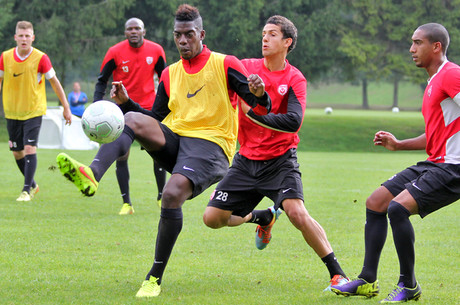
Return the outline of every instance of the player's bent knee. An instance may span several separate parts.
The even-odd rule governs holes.
[[[221,228],[226,225],[225,224],[220,218],[221,217],[217,217],[211,213],[207,212],[206,211],[203,215],[203,221],[206,226],[213,229],[217,229]]]

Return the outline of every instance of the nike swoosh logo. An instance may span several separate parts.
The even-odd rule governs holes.
[[[96,182],[88,175],[84,169],[84,168],[85,167],[81,166],[79,167],[79,171],[95,185],[96,185]]]
[[[195,96],[196,96],[197,93],[202,90],[205,85],[203,85],[203,86],[194,92],[193,94],[187,93],[187,98],[191,98]]]
[[[193,171],[195,170],[184,165],[183,168],[185,170]]]
[[[128,61],[122,61],[122,64],[128,63],[130,60],[126,60]]]
[[[27,139],[27,140],[29,143],[34,142],[36,141],[32,139],[31,141],[31,139]]]
[[[286,193],[287,192],[292,189],[290,188],[283,190],[282,193]]]
[[[18,74],[14,73],[13,72],[13,77],[17,77],[23,74],[25,72],[21,73]]]

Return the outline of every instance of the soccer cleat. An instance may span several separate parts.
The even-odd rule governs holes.
[[[275,211],[274,207],[269,207],[269,210],[273,213],[273,217],[271,221],[268,225],[264,226],[257,225],[256,232],[255,240],[256,246],[259,250],[263,250],[268,244],[270,241],[272,236],[271,234],[271,230],[275,222],[279,217],[279,215],[283,212],[279,209]]]
[[[28,192],[24,191],[22,191],[20,195],[16,200],[17,201],[30,201],[31,199],[31,197]]]
[[[124,203],[119,213],[119,215],[125,215],[132,214],[134,213],[134,209],[133,209],[132,205],[131,205],[128,203]]]
[[[330,282],[329,286],[324,289],[323,291],[331,291],[331,287],[334,286],[341,286],[351,281],[348,279],[350,278],[337,274],[333,276],[333,277],[330,281]]]
[[[396,287],[388,296],[388,297],[383,300],[380,301],[380,303],[399,303],[408,301],[413,300],[417,301],[421,296],[421,288],[418,282],[415,288],[409,288],[405,287],[403,282],[400,282]]]
[[[368,283],[366,280],[359,278],[348,282],[341,285],[332,285],[330,290],[338,295],[351,296],[361,296],[372,297],[378,295],[379,291],[379,287],[378,280],[372,283]]]
[[[92,171],[89,167],[84,165],[73,159],[65,153],[59,153],[56,159],[61,172],[67,179],[74,183],[77,187],[84,195],[89,196],[93,196],[97,190],[98,186],[98,182],[96,180]]]
[[[141,286],[141,287],[138,292],[137,291],[136,297],[140,298],[147,297],[156,297],[160,294],[161,290],[161,286],[157,283],[158,279],[152,276],[150,276],[149,280],[144,280]]]
[[[31,200],[39,191],[39,187],[37,183],[35,187],[30,187],[29,196],[30,194]]]
[[[158,207],[161,209],[161,205],[162,201],[161,199],[158,199],[157,202]]]

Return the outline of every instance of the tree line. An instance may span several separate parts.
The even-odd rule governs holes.
[[[460,0],[290,0],[286,1],[276,0],[196,0],[188,2],[200,9],[206,34],[205,43],[214,51],[235,55],[239,58],[260,57],[261,31],[268,17],[279,14],[291,19],[298,29],[298,45],[288,57],[289,62],[299,68],[310,82],[329,81],[343,81],[362,84],[362,108],[368,108],[367,87],[368,82],[383,80],[390,81],[394,84],[394,107],[398,104],[398,84],[404,79],[420,84],[426,83],[426,75],[423,70],[415,67],[409,53],[412,32],[421,24],[431,22],[442,23],[448,30],[452,41],[447,54],[450,60],[460,63]],[[137,17],[144,21],[147,33],[146,38],[162,45],[166,52],[167,62],[171,63],[179,59],[172,35],[174,12],[184,0],[101,0],[97,1],[79,0],[68,1],[58,0],[0,0],[0,50],[6,50],[16,45],[13,39],[16,21],[27,20],[34,24],[36,39],[33,45],[49,55],[63,85],[76,79],[96,80],[104,54],[110,46],[124,39],[124,23],[128,18]]]

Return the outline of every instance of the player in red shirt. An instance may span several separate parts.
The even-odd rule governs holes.
[[[262,33],[262,53],[265,58],[241,60],[249,73],[258,74],[264,81],[265,87],[272,100],[272,113],[265,115],[256,115],[242,100],[240,103],[238,140],[240,144],[239,152],[235,156],[229,172],[217,186],[206,209],[203,219],[206,225],[212,228],[220,228],[224,226],[236,226],[248,222],[259,224],[256,230],[256,247],[263,250],[271,240],[271,228],[283,209],[294,226],[300,230],[304,238],[326,265],[330,274],[330,285],[345,284],[348,279],[339,264],[323,229],[309,214],[304,206],[303,189],[296,149],[299,142],[298,132],[302,123],[306,106],[306,80],[300,71],[286,61],[286,56],[295,46],[297,38],[297,30],[291,21],[281,16],[272,16],[267,21]],[[253,210],[265,196],[273,200],[275,206],[265,210]]]
[[[132,99],[138,103],[141,107],[147,110],[151,110],[155,97],[155,87],[154,78],[156,73],[159,79],[166,65],[166,58],[163,48],[158,44],[144,38],[146,32],[144,28],[144,23],[139,18],[131,18],[125,22],[125,35],[127,39],[109,48],[104,58],[94,93],[94,101],[98,101],[103,99],[109,78],[113,75],[113,81],[122,81]],[[128,153],[117,160],[116,165],[116,173],[123,201],[123,206],[119,213],[121,215],[131,214],[134,213],[130,197],[129,186],[129,171],[128,164],[129,150]],[[157,201],[161,207],[161,201],[162,191],[166,181],[166,172],[154,161],[154,171],[158,189]]]
[[[340,287],[331,287],[335,293],[347,296],[355,295],[376,296],[379,292],[377,272],[380,255],[386,239],[388,223],[387,216],[390,221],[395,247],[399,258],[400,274],[397,287],[380,303],[393,303],[420,299],[421,289],[416,280],[414,271],[415,257],[414,243],[415,237],[413,228],[409,219],[411,215],[418,214],[423,217],[460,199],[460,67],[446,59],[446,53],[449,43],[449,34],[442,25],[435,23],[428,23],[417,28],[413,34],[410,52],[417,67],[425,68],[430,78],[423,97],[422,111],[425,121],[425,133],[415,138],[398,140],[390,132],[380,131],[375,134],[374,143],[390,150],[410,150],[425,149],[429,158],[410,167],[395,175],[385,182],[370,195],[366,202],[365,253],[363,268],[357,279]]]

